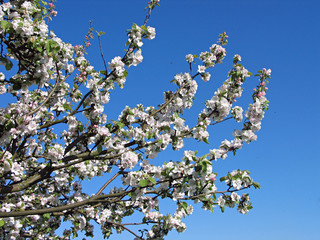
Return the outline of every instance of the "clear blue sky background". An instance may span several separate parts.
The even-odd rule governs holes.
[[[320,116],[319,98],[320,32],[319,1],[315,0],[223,0],[160,0],[161,7],[154,10],[148,24],[157,30],[156,40],[146,41],[143,47],[144,61],[138,67],[130,69],[127,83],[124,90],[117,89],[111,96],[111,103],[105,108],[109,118],[116,118],[125,105],[134,106],[140,102],[147,106],[162,103],[162,92],[175,87],[168,83],[176,73],[188,71],[188,66],[184,59],[187,53],[197,54],[208,49],[217,39],[218,34],[224,31],[229,35],[228,54],[222,65],[218,65],[211,71],[212,77],[210,83],[203,83],[199,78],[199,91],[196,97],[195,110],[186,112],[186,117],[191,124],[201,109],[205,100],[211,97],[214,92],[226,78],[227,72],[231,68],[233,55],[238,53],[242,56],[243,64],[253,73],[264,67],[272,69],[272,78],[269,88],[270,109],[263,120],[262,129],[258,134],[258,141],[245,146],[237,155],[214,163],[214,168],[221,176],[229,170],[240,168],[250,170],[253,178],[261,184],[263,189],[251,192],[254,209],[247,215],[241,215],[234,209],[228,209],[223,215],[218,208],[212,215],[196,206],[194,214],[186,219],[187,227],[186,233],[178,234],[172,231],[166,239],[189,240],[193,239],[218,240],[244,239],[249,240],[287,240],[319,240],[320,204],[319,169],[320,131],[318,120]],[[94,29],[107,32],[103,39],[103,48],[107,62],[115,56],[122,56],[125,43],[127,39],[125,30],[130,28],[132,23],[143,24],[146,2],[142,0],[71,0],[65,1],[59,0],[57,4],[58,15],[50,25],[55,33],[65,41],[75,44],[81,44],[89,26],[89,20],[93,20]],[[234,128],[240,128],[234,124],[229,123],[211,129],[210,146],[205,144],[198,146],[200,153],[206,153],[208,147],[217,147],[222,140],[232,138],[231,134]],[[89,52],[90,62],[99,69],[103,68],[96,38]],[[246,97],[239,103],[247,104],[257,79],[249,78],[245,85]],[[170,152],[159,155],[156,161],[179,160],[183,152],[174,153]],[[115,235],[110,239],[133,239],[129,234]],[[195,149],[195,144],[188,144],[188,149]],[[99,235],[94,239],[100,239]]]

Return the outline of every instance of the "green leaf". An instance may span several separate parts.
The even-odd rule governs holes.
[[[48,213],[46,213],[43,215],[44,219],[49,220],[50,218],[50,214]]]
[[[228,178],[225,176],[223,177],[221,177],[220,180],[222,182],[226,180]]]
[[[142,29],[146,31],[147,31],[147,27],[143,25],[142,24],[141,29]]]
[[[13,65],[12,63],[8,58],[0,57],[0,64],[5,66],[6,70],[9,71],[10,71]]]
[[[156,184],[156,180],[154,178],[150,177],[148,179],[152,184]]]
[[[149,132],[147,132],[146,135],[146,137],[148,140],[152,138],[153,137],[153,133]]]
[[[208,139],[206,138],[202,140],[207,144],[209,144]]]
[[[10,26],[10,22],[3,20],[1,20],[0,25],[1,23],[1,27],[5,30],[7,30]]]
[[[209,161],[207,161],[206,159],[208,155],[209,154],[204,154],[206,155],[203,155],[200,159],[200,161],[204,161],[205,159],[207,164],[211,165],[213,164]]]
[[[129,108],[128,110],[128,114],[130,115],[134,115],[134,114]]]
[[[186,213],[187,211],[188,204],[185,202],[180,202],[181,207],[183,208]]]
[[[46,49],[48,54],[52,52],[51,42],[49,39],[46,43]]]
[[[71,106],[69,104],[65,103],[66,104],[63,104],[64,109],[69,110],[71,113],[72,109]]]
[[[214,211],[214,209],[212,205],[210,203],[209,205],[209,209],[212,214]]]
[[[9,71],[10,71],[13,65],[11,61],[8,59],[6,60],[8,60],[6,64],[5,65],[6,70]]]
[[[225,210],[225,206],[221,207],[220,207],[222,212],[223,214]]]
[[[101,153],[102,151],[102,146],[100,145],[98,145],[97,149],[98,153]]]
[[[5,125],[6,126],[4,126],[6,131],[8,131],[12,128],[16,126],[15,125],[12,121],[8,121]]]
[[[257,188],[260,189],[261,188],[260,184],[256,182],[253,182],[252,184],[256,190]]]
[[[0,227],[4,226],[5,222],[3,219],[0,219]]]
[[[110,131],[112,128],[112,124],[110,123],[106,124],[105,127],[107,127]]]
[[[106,34],[104,33],[106,32],[100,31],[96,33],[99,35],[97,36],[101,36]]]
[[[107,238],[109,238],[112,233],[111,229],[104,229],[104,236]]]
[[[43,52],[43,51],[42,47],[39,46],[35,48],[41,53]]]
[[[102,73],[100,74],[106,75],[107,75],[107,74],[105,70],[102,70],[98,72]]]
[[[140,186],[142,187],[146,187],[147,186],[149,182],[147,180],[143,179],[141,179],[139,183]]]
[[[78,128],[80,132],[82,132],[84,128],[85,127],[81,124],[82,125],[78,125]]]
[[[170,131],[172,129],[168,126],[163,126],[162,129],[168,131]]]
[[[120,129],[126,126],[125,125],[125,124],[121,122],[118,122],[117,124]]]

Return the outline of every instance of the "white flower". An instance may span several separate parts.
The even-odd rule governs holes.
[[[25,1],[21,6],[27,10],[29,10],[33,8],[33,6],[29,1]]]
[[[184,103],[182,99],[180,98],[176,98],[175,106],[182,107]]]
[[[122,68],[123,66],[124,68],[124,63],[122,62],[122,58],[119,56],[116,57],[111,60],[111,63],[109,63],[109,68],[112,69],[118,66]]]
[[[150,40],[155,38],[156,32],[155,33],[155,28],[149,26],[147,27],[148,35],[148,39],[150,39]]]
[[[156,221],[163,216],[163,215],[158,212],[147,212],[145,216],[147,220],[148,219],[154,221]]]
[[[232,114],[234,118],[237,122],[241,122],[243,119],[243,109],[241,107],[237,106],[233,107],[235,108],[232,108],[231,114]]]
[[[185,58],[188,63],[192,63],[194,60],[194,56],[191,54],[189,54],[185,56]]]
[[[245,130],[243,131],[242,132],[242,136],[243,138],[246,143],[249,143],[257,139],[257,134],[256,136],[252,130]]]
[[[63,158],[64,150],[64,149],[61,145],[57,144],[54,144],[52,148],[51,146],[48,150],[48,151],[47,155],[49,159],[53,162],[57,162],[59,160]]]
[[[240,62],[241,60],[241,56],[239,54],[235,54],[237,55],[234,55],[234,61]]]
[[[86,62],[86,59],[85,58],[81,56],[80,58],[79,56],[76,60],[76,62],[79,66],[80,65],[84,62]]]
[[[242,186],[242,181],[239,179],[235,179],[237,180],[232,180],[232,184],[233,188],[238,189],[236,190],[240,190]]]
[[[99,135],[104,136],[110,136],[110,134],[109,129],[103,126],[101,127],[99,126],[97,130]]]
[[[203,73],[205,74],[201,74],[201,77],[204,82],[206,82],[210,80],[211,76],[211,74],[207,72]]]
[[[44,21],[42,22],[38,25],[38,27],[40,31],[40,33],[44,35],[48,33],[48,25],[46,25]]]
[[[8,161],[4,161],[4,165],[3,168],[4,166],[4,171],[7,172],[11,170],[11,166],[9,162]]]
[[[121,157],[121,162],[120,167],[124,168],[125,169],[127,168],[132,169],[138,162],[138,157],[134,152],[130,151],[123,153]]]
[[[0,94],[3,94],[7,92],[7,90],[4,84],[0,84]]]
[[[148,237],[153,238],[155,235],[154,231],[152,229],[150,230],[149,231],[147,234]]]
[[[70,64],[67,64],[66,70],[70,73],[72,73],[74,70],[74,65]]]
[[[86,220],[85,217],[81,216],[78,217],[79,223],[79,229],[81,229],[81,230],[85,228],[86,224]]]
[[[106,222],[107,218],[109,218],[111,216],[112,212],[108,209],[104,209],[100,214],[97,222],[100,224],[104,224],[102,223]]]
[[[232,201],[236,202],[239,201],[241,197],[235,192],[232,192],[231,197]]]
[[[206,69],[206,67],[202,65],[198,65],[198,72],[200,73],[204,73]]]
[[[265,70],[267,69],[263,68],[263,72],[267,75],[270,76],[271,74],[271,69]]]
[[[231,141],[232,145],[233,148],[236,149],[241,149],[243,145],[243,141],[241,139],[237,138]]]
[[[142,53],[141,55],[142,51],[139,49],[138,51],[134,53],[134,52],[129,53],[128,56],[128,60],[131,60],[131,64],[129,64],[129,66],[134,65],[132,66],[137,66],[138,64],[142,62],[143,58]]]
[[[199,127],[194,131],[193,135],[195,139],[203,140],[208,138],[209,137],[209,133],[202,128],[203,127]]]
[[[217,204],[221,207],[223,207],[224,206],[226,202],[224,198],[221,196],[220,196],[217,201]]]

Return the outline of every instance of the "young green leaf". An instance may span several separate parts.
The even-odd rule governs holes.
[[[148,184],[149,182],[147,181],[149,180],[141,179],[139,183],[140,186],[142,187],[146,187]]]

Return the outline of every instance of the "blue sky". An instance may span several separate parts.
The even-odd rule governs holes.
[[[214,163],[213,167],[221,176],[231,170],[240,168],[250,170],[255,181],[261,183],[262,189],[250,192],[254,208],[248,215],[241,215],[234,209],[229,209],[222,215],[218,209],[212,214],[196,206],[194,214],[186,219],[187,227],[186,233],[178,234],[172,231],[166,239],[190,240],[195,238],[209,240],[257,239],[261,240],[268,239],[313,240],[320,239],[318,228],[320,221],[320,190],[319,183],[320,158],[318,152],[320,148],[320,128],[318,122],[320,115],[320,103],[319,99],[320,31],[319,0],[244,0],[240,1],[230,0],[160,0],[161,7],[154,10],[148,24],[157,30],[156,40],[146,41],[142,49],[144,58],[143,63],[130,69],[125,89],[112,92],[111,101],[105,108],[109,119],[117,117],[125,105],[134,106],[142,102],[145,106],[161,104],[163,91],[175,88],[169,83],[175,74],[188,71],[188,66],[184,59],[187,53],[197,54],[208,49],[216,41],[219,33],[226,31],[229,36],[229,42],[227,46],[227,56],[223,64],[217,66],[211,71],[212,77],[210,83],[203,83],[199,78],[199,88],[194,109],[187,112],[185,117],[192,123],[205,102],[226,78],[227,72],[231,68],[233,54],[240,54],[243,59],[242,63],[253,73],[264,67],[272,69],[272,77],[267,95],[270,101],[270,108],[262,124],[262,129],[258,134],[258,141],[245,146],[237,155]],[[123,55],[124,45],[127,39],[125,30],[130,28],[133,22],[143,24],[146,0],[124,0],[120,1],[100,0],[61,0],[56,3],[58,15],[51,24],[52,30],[65,41],[74,44],[82,43],[91,19],[96,30],[106,32],[102,42],[105,56],[108,62],[115,56]],[[210,148],[217,147],[221,140],[232,138],[231,134],[236,125],[231,123],[211,129]],[[88,52],[90,61],[98,69],[103,67],[96,38]],[[245,85],[245,97],[240,103],[247,104],[257,79],[249,78]],[[159,155],[159,161],[171,160],[180,160],[183,151],[175,153],[170,152]],[[115,235],[109,239],[132,239],[130,235]],[[208,147],[205,143],[198,146],[199,151],[205,153]],[[196,147],[190,143],[189,148]]]

